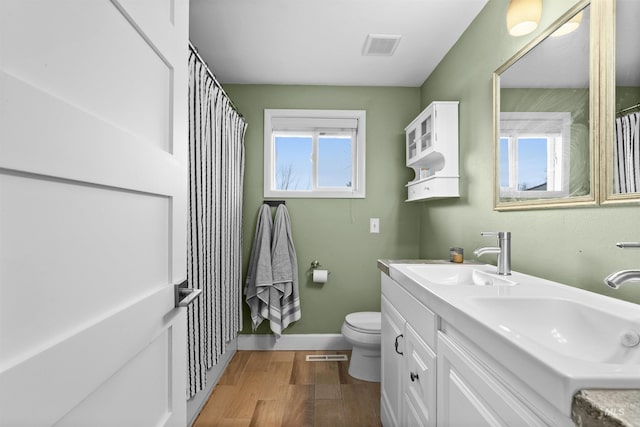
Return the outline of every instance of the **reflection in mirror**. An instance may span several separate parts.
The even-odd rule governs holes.
[[[496,104],[499,108],[496,121],[497,130],[496,135],[496,209],[519,209],[526,206],[594,202],[594,196],[591,173],[593,166],[589,121],[590,101],[589,6],[583,7],[589,2],[582,2],[583,10],[577,8],[545,33],[550,35],[510,60],[496,72]],[[568,26],[559,25],[570,21],[576,29],[568,33],[560,34]]]
[[[637,193],[636,196],[640,198],[640,50],[637,45],[640,38],[640,0],[617,0],[616,7],[616,21],[615,100],[616,114],[614,128],[612,165],[613,193],[620,194]]]
[[[500,119],[499,159],[500,183],[500,198],[517,199],[525,199],[557,197],[569,197],[570,145],[565,141],[571,141],[571,114],[567,112],[501,112]]]

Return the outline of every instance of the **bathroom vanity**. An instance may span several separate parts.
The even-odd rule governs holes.
[[[509,276],[497,276],[495,266],[469,263],[459,264],[437,261],[426,263],[392,263],[381,268],[382,308],[382,366],[381,419],[385,427],[409,425],[478,426],[573,426],[572,407],[574,396],[583,389],[640,389],[640,346],[633,343],[640,335],[640,306],[516,272]]]

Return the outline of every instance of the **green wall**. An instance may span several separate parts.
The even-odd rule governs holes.
[[[420,256],[427,258],[445,258],[451,245],[463,247],[467,258],[473,258],[472,251],[479,246],[494,245],[493,239],[480,237],[480,231],[512,231],[512,269],[635,302],[640,304],[640,285],[627,285],[616,291],[607,289],[601,281],[605,276],[620,269],[640,268],[640,251],[616,249],[615,243],[619,241],[640,241],[639,205],[625,205],[508,212],[493,211],[492,76],[493,72],[541,31],[577,2],[569,0],[544,0],[541,28],[531,35],[518,38],[509,37],[505,27],[507,1],[491,0],[421,88],[421,106],[424,107],[434,100],[460,100],[460,152],[461,198],[420,203]],[[481,259],[495,264],[495,256],[485,256]]]
[[[366,199],[287,199],[300,274],[300,290],[302,318],[286,329],[284,333],[339,333],[345,314],[356,311],[380,311],[380,278],[376,260],[380,258],[415,258],[419,251],[419,205],[405,203],[406,194],[405,183],[412,178],[412,171],[405,167],[404,128],[419,111],[419,88],[296,86],[258,85],[225,85],[225,89],[249,124],[245,139],[246,156],[244,194],[244,237],[243,250],[245,274],[254,236],[258,210],[263,200],[263,110],[269,108],[333,109],[363,109],[367,111],[366,144]],[[311,283],[309,272],[311,262],[316,259],[331,272],[328,282],[322,286]],[[380,218],[380,234],[369,234],[369,221],[371,217]],[[247,307],[244,303],[244,333],[251,333],[251,324]],[[256,333],[269,333],[268,322],[264,322]]]
[[[263,110],[268,108],[347,109],[367,109],[366,199],[287,199],[300,273],[302,319],[288,327],[284,333],[339,333],[344,316],[349,312],[380,309],[380,283],[376,260],[382,258],[447,258],[450,245],[464,247],[467,259],[473,258],[473,249],[496,243],[479,235],[481,231],[512,231],[512,263],[515,270],[640,303],[640,285],[627,285],[616,291],[609,290],[601,283],[604,276],[621,269],[640,268],[640,251],[618,249],[614,246],[617,241],[640,240],[639,205],[500,212],[493,211],[492,72],[574,4],[575,0],[544,0],[541,28],[529,36],[517,38],[508,36],[505,26],[507,1],[489,0],[488,4],[421,88],[248,85],[225,85],[226,90],[249,124],[245,139],[246,161],[244,201],[244,267],[246,272],[259,207],[263,199]],[[404,127],[433,100],[460,100],[460,198],[406,203],[406,182],[413,178],[412,171],[404,166]],[[310,262],[316,259],[332,273],[327,284],[312,285],[309,274]],[[381,234],[368,234],[370,217],[381,218]],[[247,308],[244,304],[244,333],[252,333]],[[256,333],[270,333],[265,321]],[[495,256],[485,256],[482,261],[495,263]]]

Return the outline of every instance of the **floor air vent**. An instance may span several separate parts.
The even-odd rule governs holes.
[[[306,357],[306,361],[308,362],[329,361],[346,361],[348,360],[347,355],[307,355]]]

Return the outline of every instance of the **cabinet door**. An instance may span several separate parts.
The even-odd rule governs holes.
[[[501,426],[505,427],[518,426],[546,426],[543,422],[499,382],[496,378],[473,359],[464,349],[444,335],[439,332],[438,339],[438,354],[437,358],[438,374],[437,390],[438,394],[438,425],[455,427],[460,426],[473,426],[477,427],[488,426]]]
[[[421,427],[425,426],[424,418],[418,409],[416,409],[410,401],[404,400],[403,413],[404,420],[402,426],[405,427]]]
[[[436,355],[407,322],[404,331],[406,345],[405,350],[405,355],[403,413],[408,415],[413,414],[415,419],[406,421],[405,425],[436,426]]]
[[[430,113],[420,120],[420,154],[425,153],[432,147],[433,143],[433,117],[432,113]]]
[[[381,309],[381,372],[382,379],[381,384],[381,416],[382,422],[385,427],[399,426],[401,422],[400,417],[400,406],[402,391],[402,377],[404,340],[403,331],[404,323],[404,319],[384,295],[382,296]]]
[[[417,158],[418,152],[418,137],[416,128],[412,128],[406,131],[406,164],[410,164]]]
[[[424,157],[432,149],[435,135],[434,128],[434,119],[431,107],[427,107],[412,123],[406,130],[406,161],[407,165],[413,164]]]

